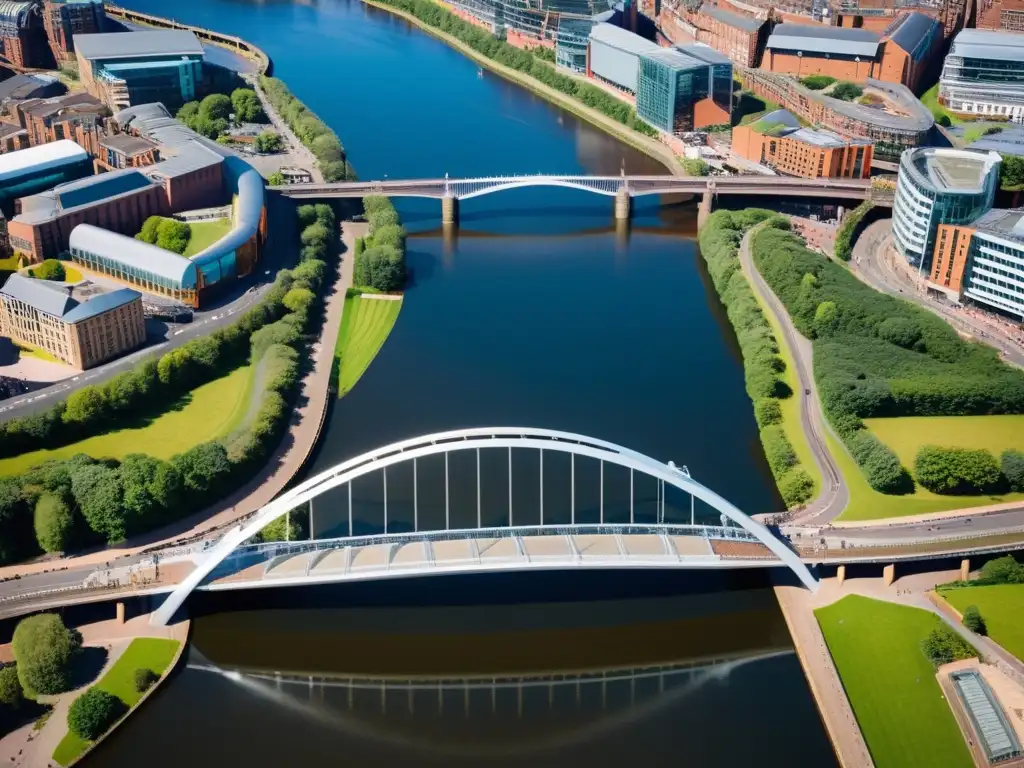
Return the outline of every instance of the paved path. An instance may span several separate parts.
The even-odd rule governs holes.
[[[275,110],[261,87],[259,77],[250,76],[245,78],[251,84],[261,102],[264,112],[277,132],[282,136],[287,147],[287,158],[298,158],[300,166],[310,171],[315,183],[323,183],[323,177],[316,159],[312,153],[298,138],[280,115]]]
[[[794,326],[785,308],[758,271],[751,254],[751,240],[758,228],[754,227],[743,236],[739,251],[739,258],[745,275],[752,288],[768,307],[783,332],[784,339],[780,340],[788,346],[796,365],[799,388],[792,396],[800,398],[801,425],[822,479],[822,486],[818,496],[799,516],[802,521],[827,522],[839,515],[849,503],[849,490],[836,463],[829,450],[824,436],[827,425],[821,407],[813,374],[812,345]]]

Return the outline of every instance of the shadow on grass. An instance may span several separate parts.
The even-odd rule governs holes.
[[[84,647],[73,663],[71,671],[71,689],[77,689],[96,681],[109,656],[109,652],[106,648],[96,647]]]

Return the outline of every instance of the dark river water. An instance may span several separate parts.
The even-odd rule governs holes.
[[[705,595],[666,596],[663,587],[604,601],[486,605],[486,589],[478,582],[451,588],[477,594],[476,604],[445,607],[435,588],[428,609],[398,598],[381,607],[212,614],[196,619],[189,666],[135,716],[90,763],[103,766],[164,765],[624,765],[835,765],[832,754],[770,590],[756,588]],[[366,375],[333,410],[313,470],[396,440],[461,426],[516,425],[576,431],[687,466],[694,476],[751,514],[780,507],[760,446],[735,342],[695,245],[696,206],[684,201],[639,199],[630,231],[616,230],[610,198],[565,190],[528,188],[463,202],[459,235],[447,239],[440,233],[438,201],[399,202],[399,212],[410,233],[408,260],[412,278],[396,327]],[[319,2],[203,0],[130,0],[128,6],[239,35],[268,51],[277,76],[338,132],[361,178],[476,176],[522,173],[664,173],[661,165],[494,75],[400,20],[351,0]],[[501,457],[483,458],[484,522],[507,518],[508,477]],[[536,461],[515,457],[515,523],[536,522],[539,508]],[[452,527],[476,514],[475,486],[471,468],[452,459]],[[438,470],[425,461],[420,470],[420,527],[441,525]],[[354,526],[357,533],[381,529],[379,488],[354,485]],[[346,533],[348,508],[340,497],[316,501],[317,536]],[[391,526],[409,526],[408,479],[397,470],[388,477]],[[577,514],[597,515],[596,469],[579,462]],[[622,477],[606,477],[606,520],[628,515]],[[546,519],[568,515],[565,493],[544,490]],[[637,490],[637,519],[653,514],[654,484]],[[669,516],[689,516],[689,501],[668,497]],[[557,478],[557,458],[545,471]]]

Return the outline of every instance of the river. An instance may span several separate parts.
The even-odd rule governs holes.
[[[834,760],[771,593],[762,588],[707,595],[667,595],[663,584],[644,598],[520,605],[417,608],[412,597],[381,607],[207,615],[196,620],[190,665],[132,719],[91,762],[102,766],[154,765],[324,765],[353,760],[360,765],[457,765],[674,764],[832,765]],[[366,375],[334,408],[315,461],[316,470],[390,441],[456,427],[511,424],[577,431],[688,466],[692,475],[752,514],[780,507],[759,443],[735,341],[695,248],[695,205],[640,199],[630,232],[616,231],[610,199],[568,190],[534,189],[509,192],[463,203],[458,237],[441,236],[437,201],[399,202],[399,213],[410,232],[408,262],[412,278],[396,327]],[[487,71],[405,22],[352,0],[311,2],[206,0],[131,0],[127,6],[238,35],[268,51],[277,76],[338,132],[361,178],[494,175],[517,173],[663,173],[660,164]],[[356,532],[380,529],[378,489],[356,486]],[[317,535],[343,533],[348,512],[337,499],[323,499],[316,508]],[[453,526],[468,510],[469,474],[453,471]],[[504,490],[488,481],[485,467],[484,514],[504,518]],[[524,491],[515,522],[535,522],[536,496]],[[536,488],[535,467],[516,467],[516,488]],[[442,702],[464,701],[432,711],[420,699],[423,684]],[[520,675],[510,687],[485,686],[480,678]],[[592,513],[597,492],[592,483],[576,503]],[[538,674],[567,679],[551,692],[536,683]],[[618,682],[601,695],[593,674],[613,675]],[[561,645],[596,649],[592,658],[559,652]],[[485,595],[483,581],[451,588]],[[523,644],[534,651],[528,660],[509,660]],[[525,704],[509,703],[524,687],[533,693]],[[279,686],[258,676],[269,670],[282,676]],[[581,597],[601,595],[598,577]],[[387,688],[404,675],[419,681]],[[592,697],[605,697],[600,719]],[[296,682],[303,675],[331,683]],[[314,651],[336,647],[338,658]],[[640,686],[641,700],[624,692]],[[651,642],[652,654],[633,652]],[[734,647],[736,626],[745,641]]]

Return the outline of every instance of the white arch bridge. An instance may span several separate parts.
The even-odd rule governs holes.
[[[567,432],[513,427],[490,427],[448,431],[397,442],[354,457],[295,486],[223,536],[153,614],[152,623],[166,625],[195,589],[222,590],[291,585],[295,586],[460,573],[573,568],[706,568],[787,567],[811,590],[818,588],[817,580],[789,546],[721,496],[691,478],[687,470],[609,442]],[[348,535],[329,539],[259,543],[250,541],[267,525],[328,492],[347,486]],[[476,456],[476,526],[450,527],[449,456],[466,452]],[[486,525],[481,492],[481,452],[507,453],[508,525]],[[418,460],[443,456],[445,528],[420,531]],[[383,533],[353,536],[352,482],[379,473],[383,495]],[[531,524],[515,524],[514,489],[513,452],[537,454],[539,473],[539,509],[530,503]],[[388,531],[388,468],[412,463],[412,530]],[[568,454],[570,465],[567,478],[559,478],[569,495],[568,519],[545,519],[544,454]],[[584,521],[583,510],[577,510],[577,459],[599,464],[599,486],[596,521]],[[606,465],[628,476],[629,499],[612,507],[606,504]],[[636,512],[635,480],[643,478],[655,485],[654,519],[645,521]],[[716,525],[698,525],[694,512],[697,499],[720,514]],[[666,507],[666,489],[690,496],[689,521],[678,506]],[[486,520],[493,520],[493,510],[487,510]]]

